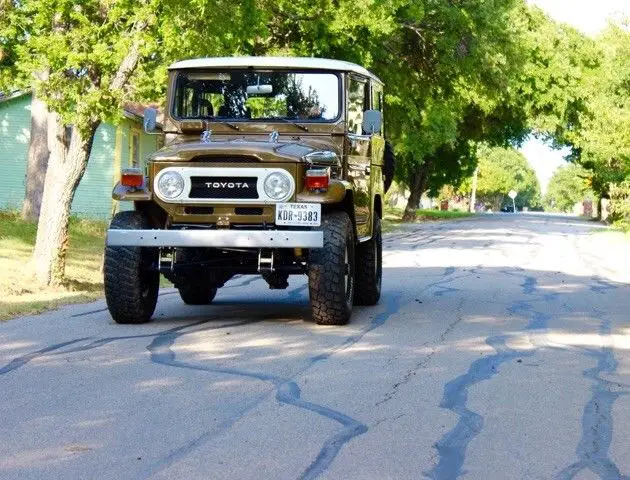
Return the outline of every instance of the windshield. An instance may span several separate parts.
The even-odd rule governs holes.
[[[177,119],[205,119],[221,121],[230,120],[284,120],[312,122],[332,122],[339,116],[339,75],[332,73],[265,72],[248,70],[232,70],[228,71],[179,72],[176,82],[173,110],[173,117]]]

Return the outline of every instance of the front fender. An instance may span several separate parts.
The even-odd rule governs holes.
[[[121,185],[119,181],[114,187],[112,194],[112,199],[119,201],[152,201],[152,192],[146,188],[146,182],[140,187],[130,187]]]
[[[343,180],[336,180],[334,179],[329,182],[329,186],[327,191],[322,193],[303,191],[297,194],[296,199],[297,202],[332,204],[343,202],[348,192],[352,192],[353,188],[351,183]]]

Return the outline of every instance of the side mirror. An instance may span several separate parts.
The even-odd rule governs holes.
[[[147,133],[155,133],[156,128],[157,124],[157,110],[153,108],[147,108],[144,110],[143,121],[144,131]]]
[[[368,110],[364,112],[362,126],[363,133],[371,135],[380,132],[382,127],[382,113],[377,110]]]

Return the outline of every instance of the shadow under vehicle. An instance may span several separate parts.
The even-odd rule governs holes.
[[[393,152],[383,135],[383,82],[359,65],[336,60],[283,57],[234,57],[185,60],[170,66],[163,130],[165,146],[148,159],[146,171],[126,169],[112,192],[115,200],[134,202],[134,209],[116,214],[107,233],[104,275],[106,300],[112,316],[117,323],[142,323],[150,320],[157,301],[160,273],[173,282],[185,304],[211,304],[219,288],[236,274],[261,274],[272,289],[286,289],[289,275],[307,274],[313,318],[320,324],[347,324],[354,304],[373,305],[380,301],[382,265],[381,221],[383,197],[393,177]],[[144,130],[153,131],[156,125],[156,110],[146,109]]]

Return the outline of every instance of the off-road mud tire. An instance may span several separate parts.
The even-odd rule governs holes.
[[[339,211],[323,215],[322,222],[324,241],[324,247],[320,249],[311,249],[309,256],[309,268],[308,272],[310,301],[314,320],[321,325],[343,325],[349,322],[352,310],[354,293],[355,240],[352,222],[346,212]],[[348,268],[346,268],[346,250],[348,259]]]
[[[207,284],[191,284],[187,285],[178,286],[180,296],[185,304],[190,305],[208,305],[213,301],[217,293],[217,289]]]
[[[375,214],[374,219],[373,233],[372,237],[369,241],[359,244],[357,248],[355,274],[355,282],[354,301],[355,305],[359,305],[370,306],[375,305],[379,302],[381,293],[382,269],[382,243],[381,224],[379,216]]]
[[[109,246],[105,248],[104,269],[104,286],[106,302],[110,313],[115,322],[121,324],[138,324],[150,321],[156,305],[159,291],[159,272],[150,270],[151,265],[157,258],[158,254],[157,249],[142,247],[113,247]],[[150,229],[151,225],[147,217],[140,212],[134,211],[118,212],[113,218],[110,225],[110,229]]]

